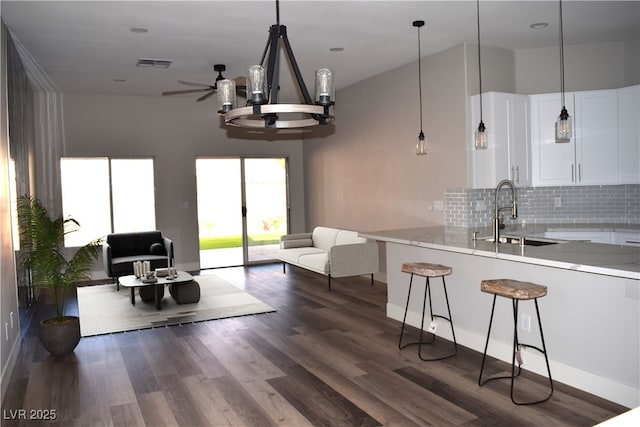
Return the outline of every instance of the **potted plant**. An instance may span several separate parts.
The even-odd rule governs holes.
[[[59,217],[53,218],[41,201],[33,197],[25,195],[17,198],[18,221],[21,241],[20,257],[22,266],[30,270],[34,286],[48,290],[51,294],[56,314],[54,318],[42,320],[40,324],[39,338],[44,347],[52,354],[58,356],[73,352],[80,339],[79,317],[65,315],[65,304],[67,295],[79,281],[90,279],[91,267],[101,251],[101,239],[96,239],[81,247],[69,258],[65,252],[65,235],[78,230],[79,224],[75,219]]]

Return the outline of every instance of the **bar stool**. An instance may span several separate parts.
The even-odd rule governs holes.
[[[424,361],[432,361],[445,359],[453,356],[457,354],[457,343],[455,335],[445,281],[445,276],[452,274],[452,268],[444,265],[417,262],[419,263],[402,263],[402,271],[411,274],[404,317],[398,347],[400,350],[410,345],[419,345],[418,355],[420,359]],[[449,321],[452,333],[454,348],[452,353],[440,357],[426,358],[422,356],[422,344],[431,344],[435,341],[436,335],[432,334],[433,338],[427,342],[423,341],[424,323],[427,297],[428,297],[431,318],[432,322],[436,317]],[[419,341],[403,344],[402,343],[411,293],[413,277],[415,275],[421,276],[426,278],[426,283],[423,304],[422,316]],[[448,317],[433,313],[430,285],[429,278],[436,278],[442,277],[443,286],[447,309]]]
[[[495,279],[481,281],[481,291],[494,295],[489,326],[478,383],[481,386],[492,380],[511,378],[510,396],[513,403],[519,405],[529,405],[543,402],[549,399],[553,393],[553,385],[545,343],[537,299],[543,297],[547,294],[547,287],[542,285],[514,280],[508,279]],[[508,298],[512,300],[514,327],[512,359],[511,372],[511,376],[499,376],[488,378],[483,381],[482,377],[490,336],[496,300],[497,296]],[[540,400],[524,402],[518,401],[514,398],[514,379],[520,375],[522,362],[520,350],[521,347],[525,347],[535,349],[544,355],[547,369],[550,388],[549,394],[544,398]],[[542,345],[542,349],[533,345],[520,343],[517,330],[518,309],[520,300],[532,300],[534,301]],[[518,359],[517,375],[515,369],[516,359]]]

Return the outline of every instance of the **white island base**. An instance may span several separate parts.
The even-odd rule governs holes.
[[[399,321],[403,320],[410,275],[401,272],[402,262],[426,262],[444,264],[453,268],[453,274],[447,277],[447,286],[458,343],[483,353],[493,296],[480,292],[480,282],[484,279],[507,278],[537,283],[548,287],[548,294],[538,300],[553,379],[625,406],[632,408],[640,405],[640,282],[631,278],[597,274],[536,264],[529,260],[518,261],[502,259],[491,253],[461,253],[455,249],[450,251],[440,242],[437,249],[427,247],[428,243],[413,242],[399,243],[379,238],[386,243],[386,270],[388,286],[387,316]],[[511,301],[498,297],[489,351],[490,355],[510,363],[513,334]],[[533,302],[523,301],[520,305],[518,332],[521,341],[535,345],[540,341]],[[525,352],[526,364],[523,368],[546,376],[544,357],[531,350]],[[419,328],[421,313],[421,302],[417,298],[410,303],[406,322]],[[445,306],[441,288],[431,287],[436,312]],[[437,335],[452,340],[450,328],[438,327]],[[376,238],[376,233],[360,233],[363,237]],[[522,327],[530,324],[530,333]]]

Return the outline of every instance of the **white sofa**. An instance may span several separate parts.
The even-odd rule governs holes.
[[[331,279],[334,278],[370,274],[372,286],[374,273],[378,272],[378,246],[375,241],[359,237],[357,232],[326,227],[316,227],[312,233],[301,233],[282,235],[280,241],[280,248],[276,257],[283,262],[283,272],[286,272],[286,264],[290,264],[316,272],[327,276],[329,289],[331,291]]]

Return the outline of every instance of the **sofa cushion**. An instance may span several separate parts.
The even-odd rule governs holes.
[[[326,254],[327,252],[321,249],[313,247],[304,247],[300,248],[292,248],[278,251],[278,258],[286,262],[294,264],[298,264],[300,257],[305,255],[320,254]]]
[[[106,243],[110,245],[113,258],[133,256],[145,254],[150,254],[150,249],[152,244],[157,243],[162,244],[164,249],[162,234],[160,231],[148,231],[144,232],[120,233],[108,234]],[[166,251],[162,253],[166,255]]]
[[[303,239],[294,239],[281,241],[281,249],[297,248],[302,247],[309,247],[313,246],[313,243],[311,238],[307,238]]]
[[[336,237],[339,231],[338,229],[323,227],[315,227],[313,231],[312,236],[313,246],[317,248],[321,249],[328,252],[330,248],[335,245]]]
[[[325,274],[329,274],[330,270],[329,260],[328,253],[324,253],[310,254],[301,255],[299,258],[299,264],[309,269]]]
[[[341,230],[337,233],[335,245],[353,244],[360,243],[366,243],[368,239],[359,237],[357,232],[353,231],[345,230]]]

